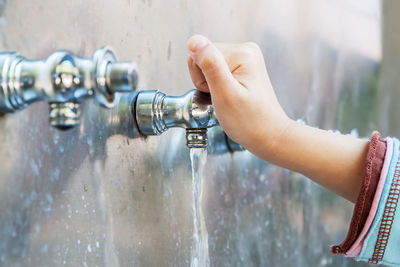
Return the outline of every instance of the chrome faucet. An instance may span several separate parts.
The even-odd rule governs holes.
[[[49,121],[51,125],[60,129],[68,129],[79,123],[80,115],[79,103],[88,97],[95,96],[99,104],[108,108],[113,107],[117,101],[116,92],[133,92],[136,88],[138,77],[136,64],[132,62],[117,62],[115,54],[110,47],[103,47],[95,52],[93,58],[83,58],[63,49],[55,52],[47,58],[42,60],[29,60],[16,53],[11,52],[0,53],[0,68],[1,72],[0,95],[0,114],[11,113],[24,108],[35,101],[47,101],[49,105]]]
[[[174,127],[186,128],[186,140],[188,148],[203,148],[207,147],[207,139],[208,141],[207,129],[218,125],[218,121],[211,103],[211,98],[209,94],[198,91],[194,89],[181,96],[168,96],[159,91],[139,91],[134,101],[132,110],[135,117],[139,132],[144,135],[160,135],[168,129]],[[225,133],[223,142],[226,144],[228,150],[232,152],[238,150],[243,150],[242,147],[227,137]]]
[[[145,134],[139,130],[137,119],[138,115],[135,107],[137,104],[138,95],[150,92],[152,91],[139,91],[131,93],[122,94],[114,108],[107,110],[103,110],[96,115],[102,116],[106,120],[108,136],[117,135],[122,135],[132,139],[143,137],[150,135],[158,135],[152,129]],[[208,152],[211,154],[221,154],[232,153],[244,150],[242,146],[230,139],[219,125],[215,125],[214,127],[208,129],[207,131],[208,143],[207,141]],[[143,119],[141,124],[143,127]],[[147,126],[151,126],[148,123]]]
[[[187,145],[189,148],[196,147],[207,147],[207,128],[217,125],[217,121],[209,94],[203,93],[196,90],[192,90],[181,96],[168,96],[159,91],[143,91],[138,93],[134,107],[137,124],[140,132],[144,135],[159,135],[164,132],[169,128],[174,127],[186,128],[186,135]]]

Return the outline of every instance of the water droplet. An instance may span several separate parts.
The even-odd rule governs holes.
[[[53,201],[53,199],[51,195],[51,194],[47,193],[46,196],[47,201],[50,203],[54,202]]]
[[[53,136],[53,142],[54,144],[58,144],[59,138],[58,132],[57,134],[56,132]]]
[[[41,249],[42,254],[43,253],[46,253],[48,250],[48,245],[46,244],[44,244]]]
[[[356,138],[360,137],[359,136],[358,130],[355,128],[351,130],[350,135]]]
[[[90,147],[91,146],[93,145],[93,141],[91,137],[89,135],[87,138],[87,143]]]

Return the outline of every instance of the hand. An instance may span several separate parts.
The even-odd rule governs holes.
[[[192,80],[198,90],[211,93],[212,101],[220,124],[230,138],[242,145],[247,149],[257,155],[266,154],[266,147],[273,147],[281,135],[289,125],[290,121],[278,102],[267,73],[262,52],[258,46],[254,43],[234,44],[214,44],[203,36],[195,35],[189,39],[188,44],[189,53],[188,64]]]
[[[213,44],[205,37],[197,35],[190,38],[188,45],[190,55],[188,61],[191,77],[198,90],[211,93],[212,101],[220,124],[228,135],[235,141],[239,143],[252,153],[267,161],[301,173],[323,186],[352,201],[356,200],[364,173],[364,165],[368,150],[368,141],[337,134],[297,123],[288,118],[278,102],[267,73],[262,53],[257,45],[253,43],[247,43],[234,45],[228,44]]]

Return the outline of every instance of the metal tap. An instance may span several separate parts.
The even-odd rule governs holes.
[[[218,121],[211,102],[211,98],[209,94],[198,91],[194,89],[181,96],[168,96],[159,91],[142,91],[138,92],[133,108],[133,111],[139,131],[144,135],[160,135],[168,129],[174,127],[186,128],[186,139],[188,148],[203,148],[207,147],[207,129],[218,125]],[[233,151],[236,150],[242,150],[243,148],[229,139],[224,133],[227,139],[224,139],[224,143],[228,146],[228,150]]]
[[[16,53],[5,52],[0,54],[1,81],[0,86],[0,114],[11,113],[20,110],[37,101],[47,101],[49,105],[49,120],[51,125],[60,129],[67,129],[79,124],[80,114],[79,103],[88,97],[95,96],[99,104],[105,107],[110,108],[114,106],[117,100],[116,92],[130,92],[136,89],[138,77],[136,64],[132,62],[117,62],[115,54],[110,47],[103,47],[96,51],[92,58],[83,58],[64,50],[56,51],[47,58],[40,60],[29,60]]]
[[[148,112],[149,111],[143,112],[143,105],[140,109],[140,116],[137,111],[138,97],[140,95],[141,103],[144,104],[143,97],[154,91],[137,91],[132,93],[122,94],[114,108],[102,111],[97,115],[104,116],[107,122],[106,126],[109,136],[117,134],[126,136],[132,139],[143,137],[150,135],[157,135],[162,133],[160,131],[156,132],[155,128],[152,128],[153,123],[153,119],[148,120]],[[207,138],[209,147],[208,152],[211,154],[224,154],[244,150],[241,146],[229,138],[220,126],[217,125],[207,130]],[[140,130],[138,125],[137,118],[139,118],[142,129]],[[143,114],[147,114],[145,117],[147,118],[147,123],[144,123],[144,119]],[[149,99],[145,101],[149,104]],[[169,119],[173,119],[170,115]]]

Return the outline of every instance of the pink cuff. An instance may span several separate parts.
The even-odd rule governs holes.
[[[368,217],[366,222],[360,234],[357,239],[348,251],[347,250],[346,256],[351,257],[357,257],[360,253],[363,245],[363,241],[366,235],[367,234],[376,214],[380,199],[386,179],[393,151],[393,141],[390,137],[386,139],[387,144],[387,148],[384,162],[383,166],[378,185]]]
[[[386,141],[380,140],[380,134],[375,131],[372,135],[366,160],[366,164],[364,177],[357,200],[354,207],[353,214],[348,232],[344,240],[340,245],[332,246],[330,251],[335,254],[345,254],[355,242],[361,233],[369,215],[379,180],[384,160],[386,149]]]

